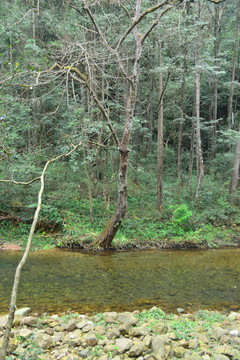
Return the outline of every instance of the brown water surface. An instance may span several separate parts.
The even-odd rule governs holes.
[[[234,309],[240,308],[240,249],[167,251],[160,250],[150,251],[110,252],[98,254],[87,254],[76,251],[72,252],[55,249],[54,250],[34,252],[30,254],[27,263],[23,269],[17,305],[19,307],[30,306],[34,311],[43,312],[60,312],[70,310],[81,312],[95,312],[115,310],[120,311],[147,308],[156,305],[168,311],[175,311],[178,306],[192,311],[199,308],[217,309],[230,308]],[[13,279],[16,266],[21,256],[21,252],[3,251],[0,255],[0,314],[8,310]]]

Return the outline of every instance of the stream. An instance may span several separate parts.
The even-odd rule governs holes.
[[[77,311],[81,313],[109,311],[121,311],[147,308],[158,306],[167,311],[176,312],[177,306],[189,311],[200,309],[212,309],[219,310],[240,308],[240,247],[231,249],[203,250],[157,250],[118,252],[91,253],[54,249],[30,253],[26,264],[22,272],[17,303],[17,307],[29,306],[34,311],[40,313],[46,312],[55,313],[70,311]],[[0,251],[0,313],[7,313],[15,270],[22,252],[14,251]]]

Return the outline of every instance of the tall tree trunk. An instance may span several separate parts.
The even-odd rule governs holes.
[[[239,177],[240,163],[240,137],[238,141],[237,140],[235,155],[232,171],[231,180],[230,182],[229,193],[231,197],[231,201],[233,205],[234,203],[234,194],[238,181]],[[239,135],[240,133],[240,125],[239,127]]]
[[[218,115],[217,111],[218,107],[218,74],[214,73],[213,77],[213,81],[211,94],[212,110],[211,115],[212,113],[211,122],[212,122],[211,127],[211,159],[215,158],[216,147],[217,135],[217,123]],[[225,4],[221,9],[218,5],[214,7],[215,14],[214,15],[214,60],[216,71],[218,70],[219,66],[219,54],[221,39],[221,22],[223,11]]]
[[[204,166],[203,161],[201,141],[200,122],[200,89],[201,85],[200,82],[201,78],[200,63],[201,33],[201,29],[199,25],[198,30],[198,36],[196,44],[195,61],[195,106],[196,126],[196,130],[197,152],[197,162],[198,166],[197,171],[198,175],[197,182],[197,188],[195,198],[196,201],[198,201],[200,194],[202,183],[202,182],[204,175]],[[201,4],[198,4],[198,16],[199,22],[201,19]]]
[[[240,18],[240,9],[237,16],[236,30],[233,59],[232,70],[231,84],[230,88],[228,104],[228,112],[227,116],[228,122],[228,128],[231,129],[234,124],[233,104],[234,86],[235,75],[236,67],[236,63],[238,50],[239,38]]]
[[[183,133],[184,113],[184,104],[185,88],[186,68],[186,56],[184,56],[183,65],[182,83],[181,88],[181,98],[180,109],[181,113],[180,116],[181,118],[179,126],[178,146],[178,179],[179,183],[178,194],[178,198],[180,198],[181,189],[182,183],[182,139]]]
[[[194,147],[194,143],[195,127],[195,123],[196,122],[192,121],[191,135],[190,150],[190,154],[188,175],[187,188],[189,188],[192,175],[193,163]]]
[[[158,115],[158,132],[157,153],[157,200],[158,210],[160,210],[162,206],[163,191],[162,191],[163,169],[163,82],[161,69],[160,69],[159,76],[159,94]],[[162,64],[162,43],[160,40],[158,44],[159,60],[159,67],[161,68]]]

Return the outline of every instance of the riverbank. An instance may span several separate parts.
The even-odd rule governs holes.
[[[240,227],[234,227],[230,228],[222,227],[206,227],[205,228],[185,234],[182,236],[177,236],[161,238],[151,237],[127,238],[120,233],[117,235],[112,244],[111,250],[124,250],[139,249],[143,250],[152,249],[206,249],[230,247],[240,247]],[[76,248],[86,250],[91,250],[91,245],[97,237],[97,233],[90,231],[83,234],[79,234],[79,236],[60,233],[42,233],[36,232],[34,235],[31,248],[32,251],[50,249],[55,247],[62,248]],[[16,227],[9,229],[8,232],[3,226],[0,230],[0,250],[21,250],[25,248],[28,236],[28,228],[24,228],[24,232],[21,228]]]
[[[53,359],[62,360],[80,360],[84,359],[93,360],[125,360],[129,359],[148,360],[174,360],[178,359],[199,360],[240,360],[240,312],[231,312],[227,314],[211,311],[201,311],[191,314],[184,314],[182,309],[178,309],[179,315],[166,314],[159,308],[154,307],[149,310],[119,313],[115,312],[100,313],[92,316],[73,313],[38,317],[37,314],[25,316],[16,316],[10,344],[10,353],[7,359],[28,359],[49,360]],[[5,323],[7,318],[3,315],[0,319],[0,347],[2,342]]]

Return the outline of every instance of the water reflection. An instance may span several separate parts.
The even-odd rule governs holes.
[[[111,310],[132,310],[136,308],[145,308],[156,305],[173,312],[178,306],[191,309],[199,308],[219,308],[239,305],[240,293],[240,249],[228,249],[201,251],[178,251],[112,252],[100,254],[86,254],[78,252],[55,250],[31,253],[27,263],[23,270],[17,306],[29,306],[33,309],[40,312],[47,311],[54,312],[58,311],[75,310],[81,312]],[[0,312],[7,311],[15,268],[20,257],[19,252],[0,252]]]

